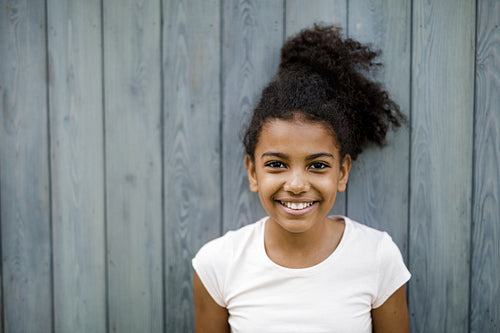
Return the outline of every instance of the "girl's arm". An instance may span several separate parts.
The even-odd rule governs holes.
[[[195,333],[205,333],[216,332],[229,333],[228,314],[227,309],[218,305],[212,298],[195,272],[193,282],[193,292],[195,316]]]
[[[410,333],[409,325],[409,321],[406,297],[405,285],[404,285],[395,292],[378,308],[372,309],[373,331],[376,333],[384,332],[382,333]]]

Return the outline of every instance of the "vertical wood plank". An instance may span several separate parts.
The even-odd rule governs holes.
[[[2,269],[2,265],[0,261],[0,333],[3,333],[4,331],[4,320],[3,301],[3,287],[2,289],[3,283],[3,279],[2,278],[3,274]],[[1,191],[0,193],[0,211],[1,209]],[[1,245],[0,248],[0,258],[2,258],[1,249]],[[1,223],[0,225],[0,240],[1,238]]]
[[[471,65],[474,61],[475,4],[473,0],[457,2],[453,0],[434,2],[417,0],[413,2],[412,119],[410,225],[410,269],[413,275],[410,285],[410,297],[412,324],[412,332],[468,332],[469,272],[470,245],[472,152],[474,73]]]
[[[100,1],[65,1],[49,0],[47,5],[48,15],[48,30],[49,64],[51,70],[49,98],[51,142],[53,236],[55,332],[106,332],[104,221],[103,132],[101,65],[101,10]]]
[[[11,1],[1,0],[0,5],[0,92],[1,99],[0,108],[0,184],[2,245],[4,321],[5,332],[52,332],[52,322],[50,208],[47,120],[46,72],[45,1]]]
[[[345,30],[347,27],[347,0],[311,0],[306,4],[300,0],[286,0],[286,22],[285,26],[287,38],[299,33],[302,29],[312,27],[314,23],[334,24],[340,26]]]
[[[368,149],[360,155],[358,160],[354,162],[349,181],[348,204],[348,212],[350,217],[379,229],[387,231],[398,245],[405,258],[407,259],[409,171],[409,127],[402,127],[396,132],[389,132],[387,139],[388,145],[382,149],[375,147]],[[361,42],[372,44],[374,48],[380,49],[382,53],[378,60],[384,65],[383,70],[374,77],[382,82],[392,98],[399,104],[402,112],[408,116],[410,101],[410,60],[411,2],[407,0],[372,0],[368,1],[358,0],[350,0],[349,5],[349,36]]]
[[[314,23],[336,24],[346,30],[347,20],[347,0],[314,0],[305,5],[303,1],[297,0],[286,0],[286,18],[285,31],[287,38],[291,37],[303,29],[312,27]],[[331,212],[332,215],[346,215],[346,191],[337,194],[336,200]]]
[[[473,225],[472,244],[471,288],[470,331],[479,333],[498,332],[500,328],[500,224],[500,77],[500,1],[478,1],[477,28],[476,71],[476,89],[475,150]]]
[[[160,1],[143,1],[137,0],[117,1],[105,0],[103,10],[104,36],[106,176],[108,266],[109,332],[158,332],[163,330],[162,234],[162,193],[161,136],[160,33]]]
[[[192,304],[192,271],[191,260],[202,245],[220,235],[221,222],[220,125],[221,118],[220,85],[220,0],[179,1],[169,0],[164,5],[164,41],[163,45],[164,87],[164,165],[166,199],[165,203],[165,227],[166,311],[166,326],[168,332],[194,332],[194,318]]]
[[[229,0],[224,2],[223,15],[223,67],[222,71],[223,81],[223,160],[222,164],[223,184],[223,231],[235,229],[252,222],[266,215],[256,194],[250,192],[244,162],[244,149],[239,136],[243,131],[260,96],[261,91],[277,71],[280,49],[283,43],[283,1],[266,2],[253,0]]]
[[[4,325],[3,296],[3,273],[2,266],[3,260],[2,251],[2,247],[0,244],[0,333],[4,333]],[[2,238],[1,227],[1,215],[0,217],[0,242]],[[1,202],[2,204],[1,195],[1,190],[0,193],[0,213],[1,211]],[[1,173],[1,165],[0,167],[0,175]],[[0,190],[1,188],[1,182],[0,184]]]

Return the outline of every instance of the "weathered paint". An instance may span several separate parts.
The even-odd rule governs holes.
[[[497,332],[499,324],[500,216],[500,166],[499,103],[500,6],[497,1],[447,1],[346,0],[280,1],[241,0],[70,1],[50,0],[33,2],[1,0],[0,19],[0,173],[1,271],[1,325],[5,332],[103,332],[193,332],[193,319],[190,259],[203,244],[229,230],[248,224],[264,214],[256,195],[249,191],[243,162],[244,152],[238,137],[263,87],[276,72],[282,41],[313,22],[338,23],[347,35],[381,48],[385,67],[377,78],[382,81],[409,119],[409,125],[389,135],[387,148],[369,148],[354,164],[347,193],[341,196],[333,210],[389,232],[400,247],[414,276],[408,286],[412,332]]]

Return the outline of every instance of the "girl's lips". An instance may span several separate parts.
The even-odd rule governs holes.
[[[306,214],[313,210],[315,206],[316,206],[318,202],[316,201],[300,202],[284,201],[278,201],[280,200],[276,201],[279,203],[282,208],[286,213],[291,215],[298,216]]]

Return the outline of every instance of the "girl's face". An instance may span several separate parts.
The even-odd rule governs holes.
[[[262,128],[254,154],[254,161],[246,155],[245,163],[247,168],[251,191],[258,193],[261,203],[271,219],[288,232],[297,233],[305,232],[317,225],[326,221],[327,215],[333,206],[337,193],[345,190],[351,163],[350,155],[346,155],[342,160],[336,140],[331,129],[321,122],[313,122],[296,118],[292,120],[273,119],[267,122]]]

